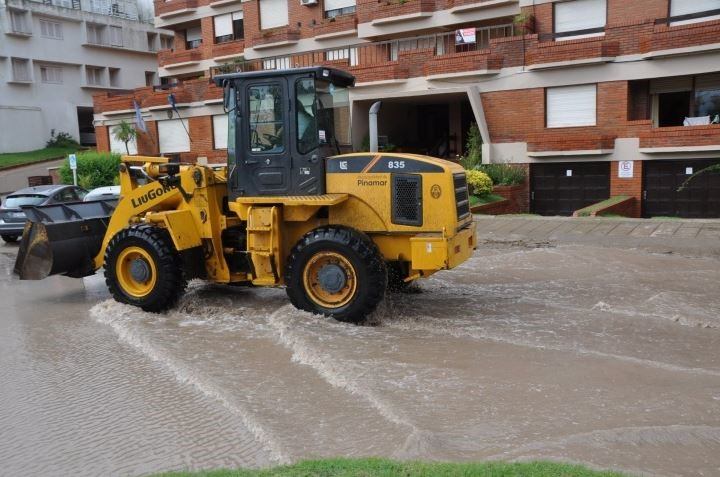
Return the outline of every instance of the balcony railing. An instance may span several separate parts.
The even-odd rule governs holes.
[[[508,24],[476,29],[475,43],[462,43],[457,40],[454,32],[387,41],[362,43],[340,48],[331,48],[300,53],[296,54],[230,62],[211,69],[211,75],[239,72],[280,69],[321,65],[332,66],[351,70],[379,66],[395,68],[395,76],[399,74],[395,65],[399,65],[412,76],[424,76],[424,67],[426,62],[445,57],[449,58],[461,53],[477,52],[478,55],[489,54],[488,49],[494,39],[510,37],[515,34],[513,25]],[[375,67],[375,74],[382,76],[383,71]],[[468,62],[469,68],[473,68],[474,62]]]
[[[51,6],[76,10],[103,15],[126,19],[134,21],[152,22],[152,18],[140,18],[136,1],[130,0],[31,0],[29,1]]]

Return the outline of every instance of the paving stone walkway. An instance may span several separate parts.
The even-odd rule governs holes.
[[[487,216],[475,215],[479,239],[489,241],[519,240],[573,242],[597,244],[601,246],[606,245],[650,248],[654,251],[698,255],[720,256],[720,220],[708,219],[645,219],[599,218],[545,217],[526,215]]]

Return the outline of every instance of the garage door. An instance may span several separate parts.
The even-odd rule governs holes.
[[[531,165],[531,212],[543,215],[563,215],[568,216],[577,210],[608,198],[610,191],[610,162],[586,162],[584,163],[561,163],[535,164]]]
[[[697,176],[683,192],[677,192],[680,185],[692,174],[712,164],[720,163],[716,160],[684,160],[682,161],[647,161],[643,163],[644,187],[643,215],[647,217],[667,216],[672,217],[699,218],[720,218],[720,173],[710,173]]]

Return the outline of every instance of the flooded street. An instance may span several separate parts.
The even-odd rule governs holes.
[[[289,305],[284,290],[228,287],[192,282],[178,309],[166,314],[151,314],[110,300],[101,275],[79,280],[55,277],[41,282],[19,282],[11,274],[17,247],[0,245],[0,462],[2,475],[135,475],[165,470],[267,465],[320,456],[386,456],[404,459],[467,460],[496,459],[554,459],[653,475],[720,475],[720,262],[715,258],[556,240],[485,240],[472,259],[455,271],[441,273],[402,294],[391,294],[371,319],[373,326],[358,327],[300,312]]]

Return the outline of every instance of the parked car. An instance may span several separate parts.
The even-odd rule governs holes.
[[[0,237],[6,242],[16,242],[23,232],[26,216],[21,207],[32,205],[44,205],[82,201],[88,192],[81,187],[69,185],[45,185],[43,186],[29,187],[17,191],[7,196],[0,208]]]
[[[110,186],[100,187],[93,189],[85,196],[84,200],[85,202],[97,200],[118,200],[120,195],[121,186]]]

